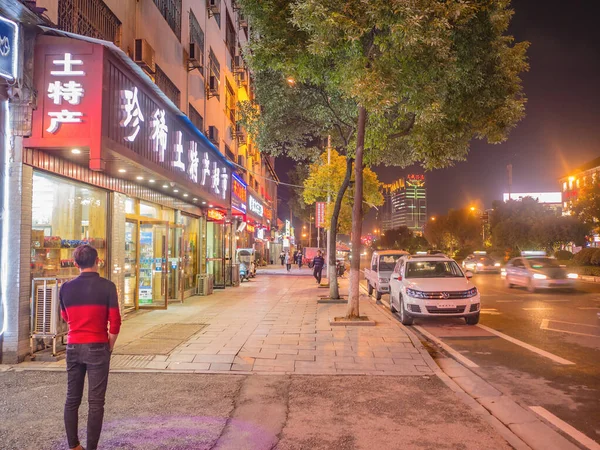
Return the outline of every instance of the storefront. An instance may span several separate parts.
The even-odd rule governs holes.
[[[29,167],[32,183],[31,278],[68,278],[78,274],[72,259],[72,250],[81,243],[88,243],[98,248],[102,274],[116,282],[123,309],[166,308],[171,301],[181,301],[195,292],[197,274],[214,274],[216,287],[231,284],[231,273],[228,280],[227,267],[231,265],[232,245],[231,221],[224,215],[222,221],[215,221],[210,211],[227,211],[230,205],[231,165],[126,55],[114,46],[89,39],[60,36],[40,36],[36,44],[35,80],[40,97],[33,118],[32,136],[25,140],[24,164]]]

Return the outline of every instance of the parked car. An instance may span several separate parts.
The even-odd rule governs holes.
[[[404,256],[398,260],[391,275],[390,288],[390,308],[392,312],[399,312],[401,321],[405,325],[412,325],[414,317],[463,317],[468,325],[474,325],[478,323],[480,314],[480,295],[476,287],[470,280],[473,274],[469,271],[463,272],[456,261],[444,255],[412,255]]]
[[[402,256],[410,254],[408,252],[397,250],[386,250],[382,251],[375,251],[372,256],[369,268],[364,270],[364,274],[367,281],[368,292],[371,296],[375,291],[375,296],[377,300],[380,300],[383,294],[387,294],[389,291],[389,281],[397,260]]]
[[[508,288],[515,286],[525,286],[530,292],[534,292],[539,289],[574,289],[577,274],[567,272],[565,268],[561,267],[556,259],[544,256],[521,256],[523,257],[514,258],[508,262],[505,268],[505,283]]]
[[[475,273],[500,273],[501,268],[501,264],[485,254],[474,253],[469,255],[463,260],[462,265],[463,269],[469,270]]]

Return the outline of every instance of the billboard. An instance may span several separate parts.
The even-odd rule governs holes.
[[[511,200],[521,200],[526,197],[530,197],[536,200],[540,203],[547,204],[562,204],[562,198],[560,192],[544,192],[542,193],[503,193],[503,201],[505,202],[509,200],[509,195]]]

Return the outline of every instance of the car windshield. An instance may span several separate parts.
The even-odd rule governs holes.
[[[493,263],[493,260],[489,257],[480,257],[479,256],[478,261],[484,264],[488,264]]]
[[[402,256],[404,255],[400,254],[396,254],[394,255],[381,255],[379,261],[379,271],[393,271],[395,267],[396,263],[397,260]]]
[[[556,260],[549,258],[532,258],[528,259],[530,266],[534,269],[560,268],[560,266]]]
[[[411,261],[407,263],[406,278],[439,278],[462,277],[464,276],[458,265],[453,261]]]

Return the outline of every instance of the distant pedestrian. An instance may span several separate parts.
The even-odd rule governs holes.
[[[59,298],[62,318],[68,323],[68,340],[66,354],[67,373],[68,377],[67,396],[64,409],[64,419],[69,449],[83,450],[78,437],[78,413],[83,393],[86,371],[88,380],[87,450],[97,450],[103,423],[105,399],[108,379],[111,354],[121,327],[121,318],[115,283],[99,276],[98,271],[98,253],[92,246],[83,245],[76,248],[73,254],[74,261],[80,272],[78,277],[63,284],[60,290]]]
[[[285,253],[282,251],[280,254],[281,265],[284,266],[285,257]]]
[[[291,270],[292,260],[292,258],[290,254],[288,250],[285,255],[285,263],[288,274]]]
[[[299,251],[297,255],[296,262],[298,264],[298,268],[301,269],[303,264],[303,256],[302,252]]]
[[[316,255],[313,260],[314,274],[314,276],[317,282],[317,284],[321,284],[322,272],[325,262],[325,261],[320,250],[318,250]]]

